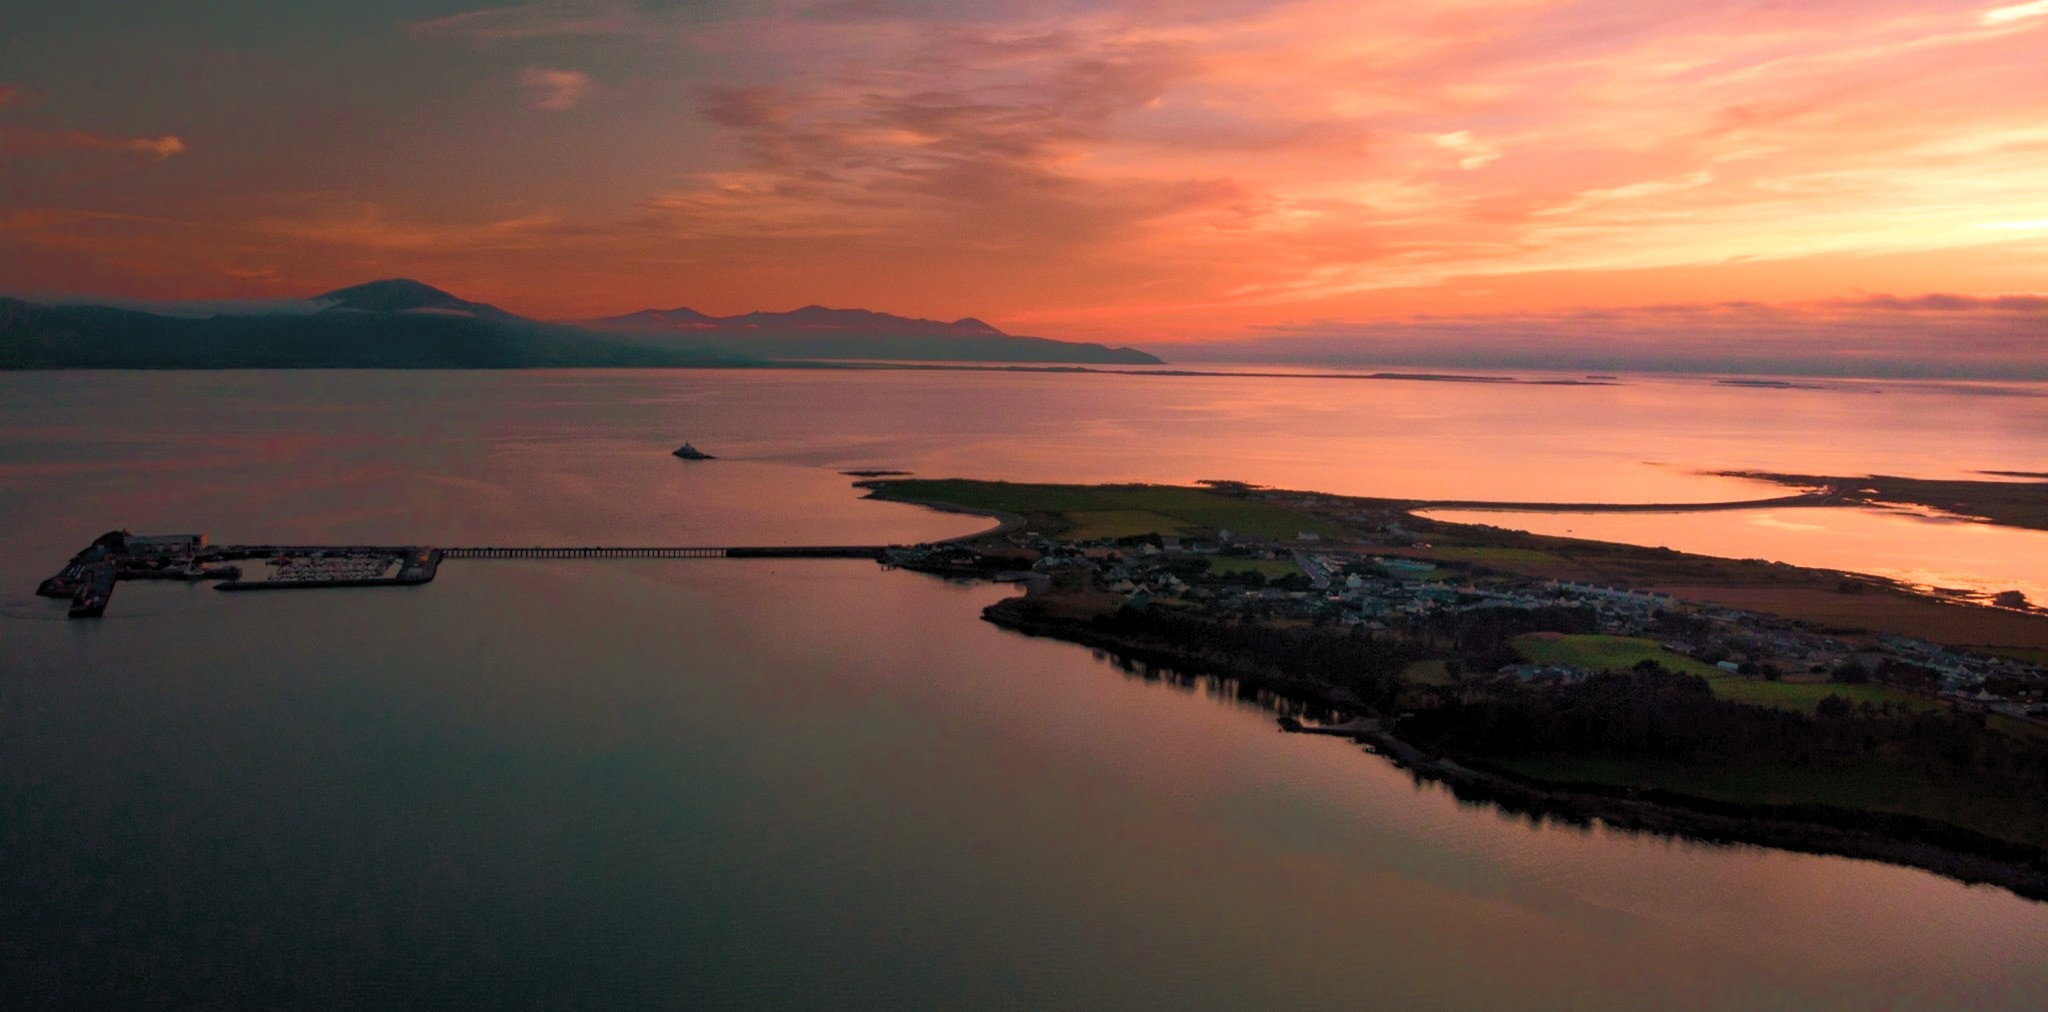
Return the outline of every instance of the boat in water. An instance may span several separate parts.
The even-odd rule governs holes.
[[[707,460],[716,459],[713,455],[707,454],[697,449],[690,442],[685,442],[682,446],[673,452],[674,456],[687,460]]]

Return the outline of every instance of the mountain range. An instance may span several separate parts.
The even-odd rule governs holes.
[[[957,362],[1158,363],[1158,359],[1134,350],[1007,335],[974,319],[942,323],[853,310],[807,309],[715,319],[689,310],[649,311],[579,325],[533,320],[408,279],[389,279],[338,289],[308,299],[246,304],[154,304],[138,307],[0,297],[0,369],[421,368],[640,367],[760,367],[797,359],[923,360]]]

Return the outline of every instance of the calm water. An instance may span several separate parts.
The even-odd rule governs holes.
[[[1092,1006],[2039,1006],[2048,999],[2048,906],[1877,864],[1533,826],[1457,802],[1344,743],[1282,735],[1254,708],[1128,675],[1079,648],[1002,633],[975,615],[1006,592],[842,562],[453,562],[426,588],[233,596],[196,588],[124,584],[103,622],[73,622],[28,591],[77,547],[106,528],[209,531],[218,539],[607,543],[900,542],[973,530],[977,521],[855,499],[836,467],[1068,480],[1233,478],[1362,493],[1653,500],[1749,494],[1749,486],[1690,474],[1698,466],[1957,474],[1976,468],[2038,470],[2048,425],[2040,398],[1933,391],[1752,391],[1651,382],[1624,388],[1470,388],[1433,384],[935,374],[389,374],[0,376],[0,987],[41,1002],[608,1007],[635,1005]],[[684,437],[735,459],[690,466],[665,456]]]

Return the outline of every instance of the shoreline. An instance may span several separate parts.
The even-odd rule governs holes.
[[[915,506],[938,512],[988,517],[997,521],[995,526],[984,530],[927,542],[931,545],[964,545],[987,538],[1003,535],[1022,529],[1027,521],[1023,516],[1015,513],[935,500],[891,499],[876,494],[891,479],[885,478],[871,478],[853,483],[855,487],[869,490],[862,498],[877,501]]]
[[[1265,706],[1283,732],[1341,737],[1422,780],[1441,784],[1460,801],[1490,804],[1499,810],[1585,827],[1598,823],[1617,830],[1707,844],[1757,846],[1799,853],[1874,861],[1921,870],[1970,885],[1996,886],[2031,901],[2048,902],[2048,858],[2032,848],[1917,817],[1813,805],[1756,805],[1717,801],[1669,791],[1533,781],[1489,767],[1483,761],[1429,752],[1389,732],[1379,718],[1352,716],[1339,724],[1308,724],[1284,710],[1295,708],[1350,715],[1360,702],[1271,669],[1225,657],[1201,657],[1163,643],[1143,643],[1069,624],[1020,614],[1025,596],[1019,594],[986,607],[981,619],[1013,633],[1071,643],[1151,667],[1201,677],[1232,680],[1245,688],[1272,693],[1292,706]],[[1257,694],[1239,691],[1239,699],[1257,702]]]

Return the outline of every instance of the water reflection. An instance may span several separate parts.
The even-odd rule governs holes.
[[[1883,508],[1809,508],[1666,515],[1513,513],[1451,510],[1431,511],[1431,516],[1452,522],[1485,524],[1543,534],[1608,540],[1730,558],[1759,558],[1802,566],[1875,574],[1928,590],[1958,590],[1980,601],[2002,591],[2019,590],[2031,601],[2048,602],[2048,531],[2002,527],[1950,517]]]
[[[1666,497],[1718,487],[1650,459],[1803,470],[1932,468],[1928,422],[1858,403],[1838,441],[1775,449],[1756,406],[1841,415],[1815,392],[1707,391],[1691,423],[1667,415],[1684,386],[1546,390],[1107,377],[746,374],[0,375],[0,936],[9,991],[113,1008],[141,1004],[1270,1006],[2039,1006],[2048,994],[2048,906],[1868,862],[1680,844],[1475,809],[1340,740],[1278,733],[1268,699],[1234,684],[1106,663],[1071,645],[1009,634],[976,618],[1010,588],[952,584],[854,562],[458,562],[428,587],[331,595],[225,595],[190,587],[128,585],[103,623],[63,622],[28,591],[79,545],[108,527],[209,531],[223,539],[612,543],[914,540],[972,530],[981,521],[855,499],[837,468],[885,466],[1013,478],[1189,480],[1222,475],[1357,493],[1524,495],[1524,479]],[[2035,470],[2046,424],[2022,431],[1956,400],[1967,463]],[[1638,421],[1677,434],[1615,449],[1599,440]],[[727,458],[701,469],[666,456],[685,437]]]

